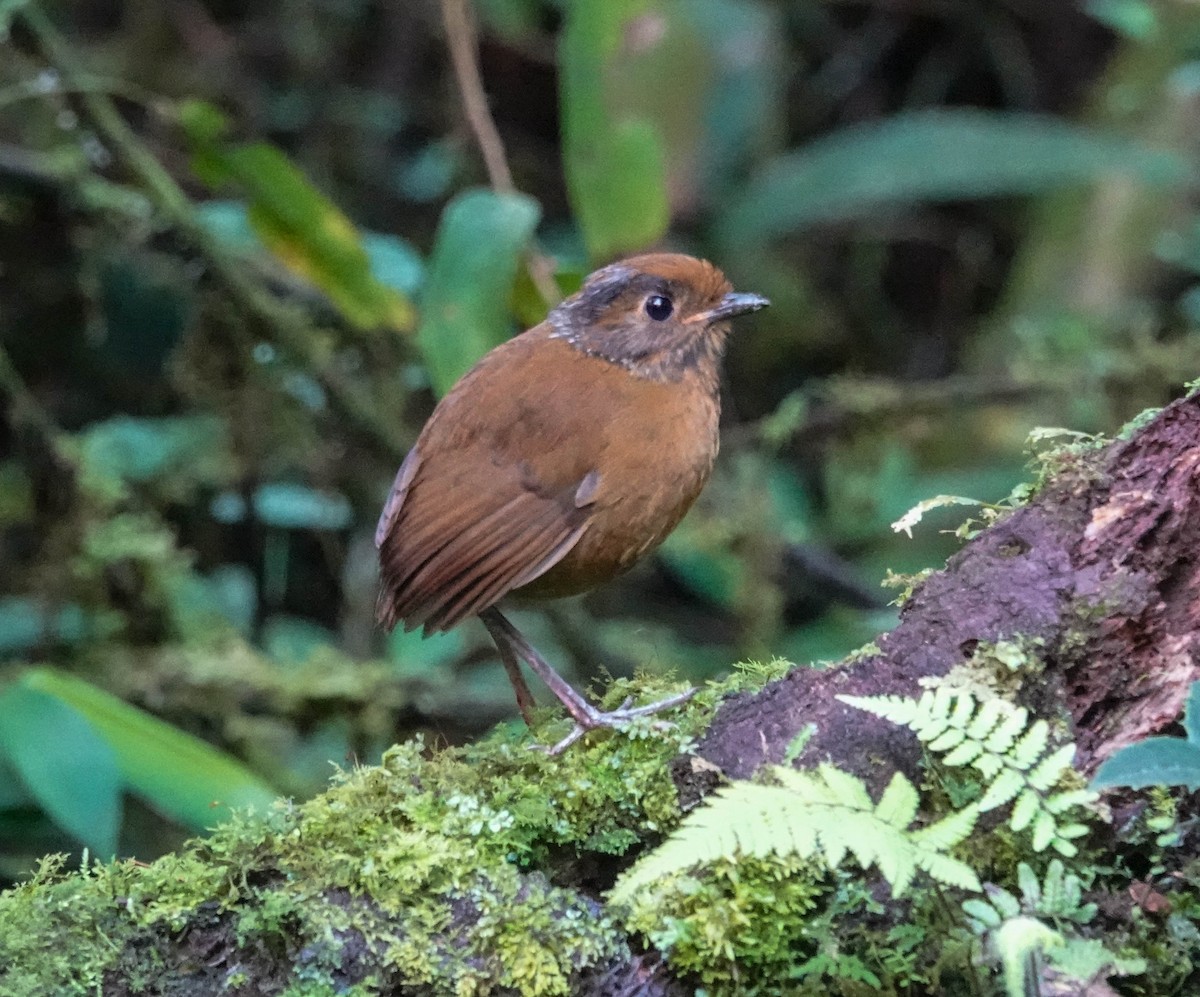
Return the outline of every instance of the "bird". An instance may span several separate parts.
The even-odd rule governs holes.
[[[622,574],[661,544],[686,513],[710,476],[719,447],[720,367],[732,318],[764,308],[770,302],[757,294],[737,293],[718,267],[689,255],[661,252],[628,257],[591,272],[577,292],[552,308],[543,322],[502,343],[483,356],[439,401],[399,468],[375,530],[381,581],[376,617],[383,628],[438,634],[476,615],[488,630],[514,688],[520,711],[530,725],[534,700],[519,667],[522,662],[546,684],[575,722],[569,734],[546,751],[557,755],[588,732],[679,706],[694,694],[694,689],[645,705],[602,711],[577,692],[534,648],[496,605],[503,600],[553,599],[586,592]]]

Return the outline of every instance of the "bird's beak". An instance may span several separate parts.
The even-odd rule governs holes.
[[[708,325],[737,316],[757,311],[768,306],[770,302],[766,298],[756,294],[731,292],[725,295],[717,306],[709,310],[695,315],[692,320]]]

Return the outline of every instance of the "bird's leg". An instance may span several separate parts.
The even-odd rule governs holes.
[[[638,717],[648,715],[681,705],[691,698],[697,690],[691,689],[651,704],[630,708],[628,700],[615,710],[604,712],[595,708],[555,671],[507,618],[493,606],[480,613],[480,617],[492,636],[512,679],[514,668],[509,668],[509,657],[523,661],[538,675],[564,706],[575,722],[575,728],[561,741],[546,751],[552,755],[560,753],[590,730],[600,727],[613,727]],[[527,694],[529,688],[513,679],[520,703],[522,687]]]
[[[492,608],[479,613],[479,617],[487,629],[495,644],[509,679],[515,691],[518,708],[527,726],[533,728],[532,711],[536,703],[520,669],[520,662],[511,644],[506,641],[505,633],[498,622],[492,617],[501,615]]]

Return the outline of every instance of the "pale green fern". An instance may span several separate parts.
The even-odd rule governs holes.
[[[1074,983],[1069,992],[1083,992],[1084,985],[1113,976],[1137,975],[1146,972],[1146,960],[1109,951],[1099,939],[1085,937],[1077,928],[1090,922],[1098,911],[1095,903],[1084,903],[1083,881],[1075,874],[1067,872],[1060,859],[1051,860],[1042,881],[1028,864],[1021,862],[1018,867],[1020,898],[999,886],[989,885],[987,898],[972,897],[962,904],[970,931],[988,942],[982,961],[998,961],[1008,997],[1029,997],[1040,992],[1038,982],[1043,974],[1042,966],[1047,963],[1057,974],[1059,985]]]
[[[897,897],[909,887],[918,869],[939,883],[977,892],[982,888],[972,868],[947,853],[972,832],[979,810],[973,805],[924,828],[909,829],[918,812],[918,792],[909,780],[897,772],[877,803],[873,803],[862,780],[827,763],[810,772],[775,766],[770,772],[777,784],[739,782],[719,790],[685,820],[663,845],[639,861],[618,880],[610,895],[613,902],[626,902],[643,886],[697,865],[740,855],[764,858],[774,855],[808,858],[835,870],[850,853],[862,867],[877,866]]]
[[[1086,824],[1063,821],[1066,811],[1095,801],[1097,795],[1083,788],[1058,788],[1074,770],[1071,765],[1076,750],[1073,742],[1050,748],[1050,727],[1042,718],[1030,723],[1029,711],[1000,697],[978,698],[973,692],[943,684],[916,699],[894,696],[863,697],[837,696],[841,701],[913,730],[931,753],[943,756],[941,762],[949,767],[972,766],[984,779],[983,797],[975,804],[980,814],[1012,802],[1009,825],[1015,832],[1030,831],[1035,852],[1051,847],[1068,858],[1078,852],[1072,840],[1087,833]]]

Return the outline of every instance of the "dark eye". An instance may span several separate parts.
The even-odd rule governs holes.
[[[673,312],[673,304],[670,298],[662,295],[652,295],[645,301],[645,313],[654,321],[664,321],[670,317]]]

